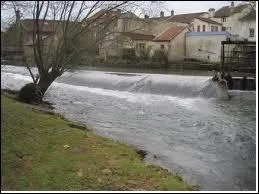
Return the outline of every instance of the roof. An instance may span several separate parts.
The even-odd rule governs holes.
[[[196,17],[198,19],[208,23],[218,25],[223,25],[219,23],[208,18]]]
[[[167,20],[168,21],[173,22],[186,23],[190,24],[193,20],[195,17],[199,17],[204,14],[208,12],[200,12],[198,13],[193,13],[185,14],[181,14],[169,17]]]
[[[121,34],[128,37],[133,40],[151,40],[156,36],[152,35],[144,34],[129,32],[121,32]]]
[[[229,6],[226,6],[222,7],[215,12],[214,17],[226,17],[230,15],[230,7]]]
[[[243,17],[239,19],[240,21],[255,20],[256,20],[256,11],[252,9],[250,12]]]
[[[39,21],[40,31],[43,32],[50,33],[54,32],[56,27],[59,22],[59,20],[44,20],[44,22],[43,24],[43,20],[40,19]],[[33,31],[33,26],[36,21],[37,20],[31,19],[23,19],[25,20],[21,20],[21,23],[23,27],[26,31],[31,31],[29,32]],[[61,20],[60,23],[64,23],[67,21],[65,20]]]
[[[172,16],[163,16],[165,17],[158,16],[160,17],[156,17],[148,18],[148,19],[161,20],[166,20],[170,18]]]
[[[110,11],[103,9],[99,11],[93,15],[94,16],[89,17],[89,20],[100,18],[100,19],[104,19],[110,17],[119,17],[121,14],[121,12],[117,10],[108,10]]]
[[[134,13],[127,11],[129,12],[121,12],[121,10],[109,10],[103,9],[99,11],[92,16],[88,18],[90,19],[89,20],[98,19],[107,20],[105,19],[118,18],[138,18]]]
[[[165,31],[163,32],[152,40],[155,42],[167,42],[171,40],[184,30],[187,27],[171,27],[169,28]]]
[[[244,8],[245,9],[248,5],[246,4],[240,4],[236,6],[231,9],[231,6],[225,6],[221,8],[216,11],[214,17],[227,17],[233,14],[242,12]]]
[[[186,37],[193,36],[230,36],[232,35],[228,32],[226,31],[223,31],[219,32],[188,32],[184,35],[186,35]]]

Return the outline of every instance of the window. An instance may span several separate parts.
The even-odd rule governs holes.
[[[200,32],[200,26],[198,24],[197,28],[197,32]]]
[[[222,20],[222,22],[226,22],[226,17],[223,17]]]
[[[140,51],[140,50],[144,50],[145,46],[145,44],[143,43],[139,43],[137,44],[136,45],[136,49]]]
[[[203,27],[203,32],[205,32],[206,28],[204,24]]]
[[[254,37],[254,28],[249,28],[249,35],[250,33],[249,37]]]
[[[226,27],[222,27],[222,31],[226,31]]]
[[[164,50],[164,44],[161,44],[160,47],[161,50]]]
[[[218,32],[218,26],[211,26],[211,32]]]

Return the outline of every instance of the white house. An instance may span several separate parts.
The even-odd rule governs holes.
[[[216,11],[213,18],[210,18],[222,24],[222,31],[226,31],[231,33],[233,35],[238,36],[240,40],[242,40],[246,39],[249,41],[255,41],[256,39],[256,11],[254,6],[254,8],[248,3],[242,3],[236,6],[235,6],[233,1],[230,6],[225,6]]]

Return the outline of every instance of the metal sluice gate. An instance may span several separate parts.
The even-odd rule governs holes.
[[[235,71],[255,74],[256,72],[256,42],[248,41],[222,41],[221,44],[221,62],[220,71],[223,72],[231,72]]]

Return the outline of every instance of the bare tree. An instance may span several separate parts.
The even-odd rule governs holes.
[[[251,10],[257,11],[256,10],[256,1],[243,1],[249,4]]]
[[[74,1],[35,1],[33,4],[33,8],[32,12],[33,16],[33,20],[31,20],[32,28],[33,52],[34,62],[38,70],[38,77],[32,73],[31,69],[24,58],[24,62],[29,71],[34,83],[40,91],[40,99],[42,99],[45,93],[54,80],[65,72],[69,66],[77,62],[79,56],[84,54],[85,48],[80,48],[82,40],[84,39],[91,29],[92,24],[111,10],[121,7],[129,2],[125,1],[82,1],[78,2]],[[45,40],[44,33],[45,23],[49,21],[52,18],[52,34],[48,38],[47,45]],[[1,9],[5,6],[6,9],[12,7],[16,13],[17,9],[17,2],[11,1],[1,3]],[[97,17],[93,19],[89,19],[89,16],[101,8],[105,8],[105,11]],[[21,26],[26,28],[26,26],[21,21]]]
[[[116,14],[110,14],[115,10],[122,9],[126,10],[135,9],[140,6],[139,2],[131,1],[40,1],[29,2],[7,1],[1,3],[1,9],[12,9],[16,12],[20,9],[27,5],[27,11],[30,9],[33,17],[29,24],[22,20],[18,21],[20,22],[21,29],[31,32],[32,38],[33,62],[38,70],[38,75],[33,74],[30,67],[27,63],[28,59],[24,58],[24,63],[31,75],[33,82],[38,89],[41,96],[34,96],[38,99],[42,99],[46,91],[56,78],[60,76],[70,67],[78,63],[81,58],[91,52],[95,46],[104,39],[108,35],[115,32],[112,29],[117,18]],[[97,31],[99,32],[97,37],[93,38]],[[44,33],[48,29],[48,34]],[[97,12],[99,14],[93,14]]]

